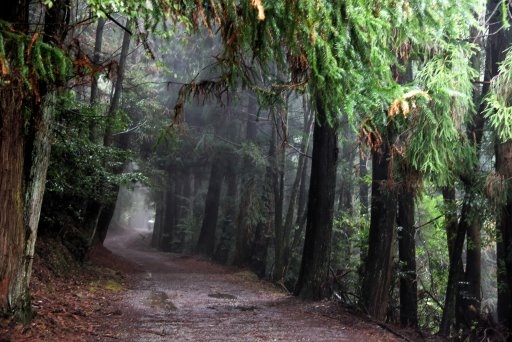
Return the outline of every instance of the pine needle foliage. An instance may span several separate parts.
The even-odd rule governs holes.
[[[465,126],[474,113],[472,94],[473,88],[472,81],[477,75],[476,71],[470,67],[469,60],[472,54],[471,46],[453,46],[445,45],[446,50],[430,59],[419,71],[414,85],[427,91],[431,100],[421,99],[415,103],[416,107],[409,116],[400,119],[398,125],[402,126],[400,137],[404,143],[405,159],[409,161],[412,167],[420,172],[436,184],[445,185],[453,182],[456,174],[461,170],[468,169],[476,159],[474,152],[465,136]]]
[[[456,6],[450,2],[432,0],[398,1],[310,1],[280,1],[264,2],[265,20],[261,21],[250,4],[239,3],[232,6],[236,11],[223,16],[218,19],[224,28],[223,39],[227,46],[223,58],[230,63],[230,76],[241,76],[244,81],[250,84],[256,83],[246,76],[247,60],[263,69],[270,64],[289,77],[288,82],[307,82],[307,90],[325,106],[328,123],[333,124],[345,114],[354,128],[364,123],[371,128],[370,136],[379,137],[392,124],[399,137],[394,149],[410,166],[440,184],[450,183],[456,167],[466,167],[474,158],[472,150],[467,146],[463,127],[474,113],[472,105],[472,81],[477,75],[468,62],[475,47],[467,42],[471,25],[476,25],[475,14],[482,11],[484,2],[458,1]],[[415,89],[428,93],[430,100],[423,98],[414,99],[417,107],[409,117],[404,116],[389,118],[385,113],[394,100]],[[409,61],[418,71],[414,84],[398,85],[394,70],[401,71]],[[272,86],[268,92],[277,92],[279,88]]]
[[[459,161],[471,159],[464,146],[463,127],[471,113],[471,81],[476,73],[468,67],[473,46],[467,43],[470,27],[476,24],[476,13],[482,13],[484,6],[483,1],[460,0],[455,3],[436,0],[354,0],[336,1],[332,0],[272,1],[184,0],[178,2],[163,0],[142,2],[130,0],[89,0],[89,4],[99,12],[116,9],[127,15],[151,15],[158,20],[183,21],[190,29],[205,26],[211,33],[218,32],[224,44],[224,51],[216,56],[218,67],[222,72],[221,82],[223,86],[238,87],[241,82],[251,88],[262,97],[275,98],[287,90],[307,91],[324,107],[328,124],[334,125],[343,116],[347,116],[353,127],[358,127],[363,123],[371,128],[370,135],[379,136],[390,124],[395,125],[401,140],[398,147],[411,166],[444,184]],[[386,114],[389,105],[412,89],[429,92],[430,101],[418,99],[417,108],[410,116],[389,118]],[[402,70],[407,62],[412,62],[418,72],[415,84],[399,85],[394,70]],[[182,99],[202,88],[192,84],[183,90]]]
[[[43,42],[42,38],[37,32],[30,36],[16,31],[9,24],[0,20],[0,86],[4,86],[9,85],[13,77],[21,77],[26,89],[34,94],[36,101],[40,102],[39,87],[41,82],[49,84],[53,84],[58,81],[64,81],[71,69],[71,63],[62,50]]]
[[[499,67],[499,74],[491,81],[491,88],[485,100],[487,105],[484,114],[500,141],[504,142],[512,140],[512,89],[510,85],[512,84],[512,49],[508,49],[506,55],[505,59]]]

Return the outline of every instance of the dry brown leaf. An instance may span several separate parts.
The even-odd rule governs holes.
[[[251,0],[251,2],[252,6],[258,10],[258,20],[263,21],[265,18],[264,8],[261,2],[261,0]]]
[[[419,90],[415,89],[406,93],[400,98],[394,100],[391,104],[388,109],[388,117],[394,117],[400,113],[405,117],[406,117],[410,114],[411,108],[413,109],[417,108],[415,102],[411,100],[407,102],[407,100],[411,99],[416,96],[420,95],[429,100],[432,99],[431,98],[426,91]]]

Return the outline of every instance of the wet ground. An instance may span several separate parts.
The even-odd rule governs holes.
[[[304,302],[284,293],[269,283],[259,280],[250,272],[217,265],[198,257],[188,257],[175,254],[158,252],[147,247],[149,240],[147,236],[139,233],[113,237],[109,237],[105,244],[108,249],[138,265],[144,272],[133,275],[130,287],[119,304],[123,318],[122,331],[116,331],[117,339],[124,341],[396,341],[396,337],[377,326],[334,308],[337,304],[330,302]]]

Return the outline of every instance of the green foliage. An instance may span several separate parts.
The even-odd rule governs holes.
[[[45,82],[49,84],[54,84],[57,80],[64,81],[71,69],[70,59],[66,57],[63,51],[48,44],[43,41],[41,36],[37,33],[32,36],[25,35],[12,29],[9,23],[0,21],[0,85],[5,85],[10,83],[15,76],[20,75],[25,85],[26,89],[31,91],[37,99],[39,96],[39,82]]]
[[[158,24],[162,24],[167,28],[166,20],[169,19],[176,23],[178,21],[191,28],[192,24],[189,16],[191,9],[197,9],[196,1],[192,0],[182,0],[178,2],[167,0],[148,0],[144,1],[136,0],[87,0],[87,3],[96,15],[103,17],[111,13],[117,13],[129,18],[136,19],[140,19],[145,29],[149,31],[154,31]]]
[[[337,281],[344,284],[344,289],[337,289],[341,292],[344,292],[345,299],[356,304],[358,300],[357,295],[360,291],[360,274],[363,265],[361,256],[367,255],[370,222],[368,216],[357,216],[347,213],[343,213],[334,219],[333,228],[333,237],[331,249],[331,263],[333,268],[337,272],[345,273],[344,278]]]
[[[469,61],[472,54],[471,46],[448,46],[446,50],[430,59],[419,71],[415,82],[417,86],[428,91],[431,101],[426,101],[421,98],[412,104],[418,108],[412,110],[410,115],[404,116],[395,121],[399,127],[400,136],[406,159],[412,167],[440,186],[450,183],[459,170],[466,170],[477,161],[474,151],[465,139],[460,138],[465,135],[464,129],[466,124],[474,112],[472,95],[473,87],[472,82],[476,76],[476,71],[471,68]]]
[[[490,90],[485,100],[487,105],[484,114],[488,120],[490,125],[494,130],[500,141],[504,142],[512,140],[512,90],[510,86],[512,79],[512,49],[508,49],[506,52],[506,56],[499,68],[499,73],[492,81]]]
[[[107,147],[91,142],[86,134],[89,123],[88,118],[99,116],[90,106],[82,106],[78,104],[70,93],[66,93],[61,96],[57,105],[58,111],[57,124],[59,128],[56,132],[56,140],[52,148],[52,154],[48,171],[47,191],[55,194],[88,200],[94,200],[100,203],[113,203],[117,195],[117,189],[118,185],[134,184],[138,182],[147,182],[146,177],[140,172],[121,173],[114,170],[123,170],[125,163],[134,157],[131,153],[112,147]]]
[[[113,169],[121,169],[130,156],[127,152],[112,148],[92,144],[86,139],[72,139],[68,136],[65,140],[58,140],[55,144],[52,151],[52,158],[48,172],[47,190],[51,192],[84,199],[93,200],[105,204],[114,202],[117,196],[118,185],[134,184],[141,181],[148,182],[141,172],[134,172],[117,174],[112,172]]]
[[[470,26],[476,23],[475,14],[483,9],[483,2],[464,1],[455,6],[449,3],[430,0],[402,1],[319,1],[310,0],[297,2],[275,1],[264,3],[265,20],[260,19],[253,5],[249,2],[235,3],[219,0],[210,2],[209,12],[198,4],[195,18],[197,23],[204,21],[210,29],[218,27],[225,46],[222,55],[217,58],[218,66],[223,71],[222,86],[231,86],[241,80],[255,91],[264,106],[274,105],[284,92],[308,90],[314,102],[318,102],[326,113],[328,122],[334,125],[341,116],[347,115],[353,128],[369,119],[378,135],[386,130],[390,120],[385,114],[389,104],[411,89],[411,85],[398,85],[393,70],[401,71],[409,60],[419,72],[414,87],[428,91],[432,101],[417,101],[416,105],[422,108],[408,118],[397,118],[394,123],[401,140],[397,147],[410,166],[442,185],[451,181],[453,172],[457,166],[465,167],[475,159],[462,138],[463,127],[472,111],[471,82],[477,73],[468,66],[473,46],[463,42],[468,38]],[[223,8],[222,13],[214,8]]]
[[[416,250],[417,256],[418,301],[418,315],[421,327],[433,331],[436,329],[441,319],[444,296],[447,284],[448,254],[447,241],[445,229],[445,221],[443,215],[443,200],[441,195],[437,194],[428,193],[421,196],[417,202],[417,209],[419,226],[428,223],[417,230],[417,246]]]
[[[262,167],[268,164],[268,161],[262,151],[260,147],[255,144],[251,142],[242,142],[241,147],[238,152],[240,154],[245,158],[251,161],[251,165],[258,167]]]

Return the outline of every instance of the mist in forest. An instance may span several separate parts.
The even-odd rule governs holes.
[[[454,338],[483,340],[512,326],[511,286],[512,282],[512,188],[506,184],[512,177],[509,83],[512,72],[512,43],[506,34],[512,3],[494,0],[464,2],[459,6],[437,1],[379,3],[376,9],[358,2],[221,1],[7,1],[0,15],[0,108],[0,188],[0,316],[16,314],[28,322],[31,315],[31,275],[42,276],[41,265],[62,274],[65,267],[52,267],[53,261],[86,261],[120,255],[144,267],[148,275],[165,268],[162,284],[173,278],[170,259],[208,270],[236,268],[256,281],[268,280],[288,294],[307,300],[331,299],[334,306],[340,302],[380,322]],[[211,290],[202,294],[216,299],[236,299]],[[243,311],[260,310],[256,305]]]
[[[123,235],[132,235],[135,233],[143,235],[147,235],[151,234],[153,230],[155,213],[154,202],[152,202],[150,188],[140,183],[136,183],[123,186],[120,187],[116,201],[114,213],[109,225],[106,240],[111,240]],[[125,171],[129,172],[138,170],[138,165],[132,162],[128,164]]]
[[[162,63],[159,69],[140,56],[136,69],[150,68],[151,73],[144,75],[144,80],[154,82],[153,87],[137,89],[133,102],[148,101],[145,97],[150,96],[155,109],[147,116],[136,113],[132,116],[145,123],[133,136],[132,147],[142,159],[141,169],[149,176],[146,182],[120,188],[107,240],[123,234],[130,235],[136,232],[147,237],[145,242],[156,250],[186,254],[201,254],[223,264],[250,265],[259,276],[279,281],[288,289],[293,289],[298,279],[305,234],[314,116],[310,98],[307,94],[290,90],[274,94],[256,92],[241,85],[235,86],[223,83],[220,38],[205,31],[192,35],[177,30],[170,40],[153,39],[153,47]],[[356,134],[346,119],[339,123],[344,134],[340,136],[331,260],[331,269],[337,274],[345,274],[345,287],[335,283],[331,285],[335,293],[357,293],[359,280],[356,272],[351,271],[359,268],[367,237],[370,192],[369,184],[364,178],[372,166],[367,150],[357,143]],[[435,222],[422,229],[415,242],[421,247],[418,256],[418,273],[426,293],[443,293],[444,289],[437,287],[437,269],[433,268],[431,258],[437,258],[441,266],[448,255],[423,252],[446,244],[443,234],[436,233],[441,227]],[[431,208],[430,201],[441,201],[441,194],[434,191],[418,203],[418,225],[430,220],[439,213]],[[249,70],[254,70],[253,81],[263,89],[274,83],[285,83],[284,75],[267,70],[265,78],[258,74],[258,67],[248,65]],[[483,281],[483,296],[486,311],[495,312],[496,283]],[[483,254],[483,280],[496,270],[487,252]],[[431,306],[431,299],[424,297],[419,300],[424,318],[437,313]],[[145,82],[130,77],[128,71],[128,80],[134,87]],[[350,302],[356,302],[357,298],[348,296]]]

